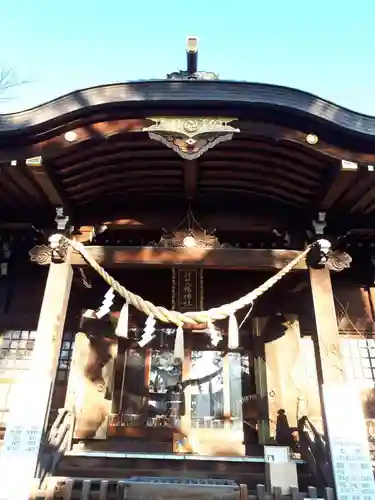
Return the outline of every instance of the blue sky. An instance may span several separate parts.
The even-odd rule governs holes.
[[[0,101],[0,113],[31,107],[76,89],[118,81],[161,78],[168,72],[185,68],[185,41],[188,34],[200,37],[199,69],[217,72],[221,79],[244,80],[279,84],[304,89],[357,111],[375,115],[375,2],[370,0],[345,1],[331,0],[302,1],[298,0],[189,0],[185,1],[159,0],[0,0],[0,20],[2,43],[0,54],[0,64],[14,68],[20,76],[34,82],[8,93],[15,99],[5,103]]]

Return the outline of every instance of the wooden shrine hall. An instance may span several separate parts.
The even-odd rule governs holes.
[[[32,498],[152,498],[150,491],[159,487],[161,497],[186,498],[190,486],[200,498],[240,498],[276,486],[284,495],[314,487],[322,497],[326,488],[336,488],[337,497],[349,487],[348,479],[338,473],[335,448],[336,422],[345,420],[345,397],[338,400],[335,419],[326,392],[345,384],[353,388],[361,403],[359,427],[366,430],[365,450],[355,452],[364,459],[362,486],[372,494],[370,456],[375,435],[375,171],[375,118],[359,114],[302,91],[273,85],[220,80],[216,74],[197,70],[197,39],[188,39],[186,71],[171,73],[163,80],[128,82],[79,90],[26,111],[0,115],[0,435],[0,483],[2,499],[26,500],[25,492],[8,493],[18,482],[42,492],[52,484],[59,495]],[[87,496],[62,496],[72,494],[78,486]]]

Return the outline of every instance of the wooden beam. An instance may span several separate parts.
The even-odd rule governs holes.
[[[332,179],[332,183],[328,186],[326,191],[322,197],[321,201],[317,203],[318,207],[321,211],[328,211],[350,186],[357,181],[358,177],[358,173],[355,171],[344,171],[340,169],[340,170],[337,174],[336,178]]]
[[[197,189],[197,183],[198,165],[197,160],[190,160],[192,161],[184,160],[184,184],[185,196],[187,200],[191,201],[195,198]]]
[[[302,252],[289,250],[273,250],[225,248],[219,249],[179,248],[139,247],[85,246],[86,251],[101,265],[105,268],[124,267],[132,267],[136,266],[145,267],[151,266],[156,267],[168,267],[191,266],[209,269],[266,270],[281,269]],[[73,253],[72,258],[72,266],[84,266],[86,261],[77,253]],[[306,269],[305,259],[302,259],[295,269]]]
[[[279,230],[291,228],[291,221],[293,221],[293,227],[295,231],[299,229],[304,230],[307,222],[311,222],[310,218],[299,218],[291,212],[280,213],[280,207],[272,210],[264,206],[253,206],[241,211],[229,210],[224,211],[219,208],[198,208],[193,210],[196,218],[201,226],[208,230],[217,229],[217,231],[244,232],[258,232],[269,231],[275,228]],[[106,217],[103,213],[95,217],[82,217],[82,225],[99,223],[107,225],[110,230],[155,230],[160,232],[161,226],[171,231],[176,229],[186,214],[186,206],[173,209],[173,205],[159,205],[155,211],[134,208],[122,208],[122,214],[118,218]]]
[[[56,170],[51,160],[47,161],[48,160],[43,160],[43,169],[46,173],[49,181],[54,191],[62,202],[62,206],[64,207],[66,213],[73,219],[74,211],[74,207],[66,192],[61,180],[57,174]]]
[[[58,206],[63,206],[63,202],[61,197],[58,193],[42,165],[33,166],[27,167],[28,171],[30,172],[33,177],[53,206],[57,207]]]

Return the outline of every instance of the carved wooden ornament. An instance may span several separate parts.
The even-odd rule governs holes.
[[[65,261],[66,256],[69,244],[64,240],[54,251],[50,246],[44,245],[37,245],[32,248],[29,252],[29,256],[31,261],[40,265],[48,265],[52,263],[61,263]]]
[[[236,118],[210,117],[151,117],[147,119],[154,122],[154,124],[142,130],[149,133],[150,139],[158,141],[170,148],[186,160],[195,160],[208,150],[212,148],[219,143],[231,140],[234,134],[241,131],[229,125]]]
[[[352,260],[351,256],[345,252],[334,251],[329,254],[327,263],[326,264],[326,268],[333,272],[339,272],[343,271],[351,266]]]
[[[194,248],[203,248],[210,249],[221,248],[222,246],[218,239],[216,235],[207,233],[207,232],[200,230],[180,230],[169,234],[165,233],[161,238],[157,244],[158,247],[171,248],[186,248],[187,246],[185,242],[187,238],[192,238],[194,241]]]
[[[52,250],[49,246],[45,245],[35,245],[29,252],[30,259],[31,261],[40,265],[49,265],[52,261]]]

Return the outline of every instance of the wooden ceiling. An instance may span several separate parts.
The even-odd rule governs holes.
[[[366,118],[367,130],[357,115],[329,103],[323,108],[324,101],[299,91],[277,87],[263,87],[223,82],[168,82],[172,96],[162,95],[161,90],[166,88],[165,82],[150,82],[147,88],[132,84],[88,89],[26,112],[0,116],[0,219],[4,222],[18,221],[43,225],[53,220],[56,206],[63,205],[77,224],[97,223],[118,218],[138,219],[139,223],[153,219],[154,227],[178,222],[190,204],[199,217],[207,218],[221,230],[230,230],[239,218],[252,216],[252,225],[267,219],[270,227],[308,226],[319,211],[327,212],[328,219],[341,230],[356,227],[375,228],[375,174],[366,165],[375,164],[375,119]],[[167,115],[238,116],[235,125],[241,131],[230,141],[219,144],[194,161],[187,161],[165,146],[150,139],[142,129],[148,123],[146,117],[161,114]],[[357,161],[360,165],[356,171],[341,171],[341,160]],[[41,166],[26,165],[25,159],[40,155],[44,158]],[[305,140],[308,132],[318,134],[319,142],[312,147]],[[78,139],[71,143],[63,139],[67,130],[74,130]],[[210,89],[218,94],[215,101],[202,101]],[[114,102],[114,90],[125,92],[120,103]],[[245,101],[244,92],[246,88],[254,93]],[[134,91],[143,91],[135,103]],[[263,103],[259,102],[259,94],[263,94]],[[181,83],[186,91],[181,95]],[[186,103],[191,105],[187,114]],[[98,104],[99,94],[103,101]],[[127,100],[132,92],[132,101]]]
[[[96,146],[88,147],[84,144],[73,152],[67,152],[59,157],[47,160],[49,172],[53,171],[61,193],[66,197],[74,210],[84,218],[97,211],[97,204],[101,204],[101,211],[108,210],[108,214],[121,206],[148,203],[169,203],[187,207],[188,200],[198,206],[228,204],[278,204],[287,208],[305,210],[314,204],[326,176],[340,167],[338,162],[320,154],[310,154],[294,144],[284,145],[265,138],[254,138],[244,133],[238,135],[231,141],[220,144],[194,161],[184,160],[165,146],[149,139],[146,133],[117,135]]]

